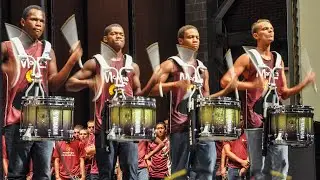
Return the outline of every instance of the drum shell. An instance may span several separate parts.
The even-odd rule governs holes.
[[[73,135],[73,128],[74,98],[67,97],[53,96],[47,97],[35,97],[37,98],[29,97],[23,97],[22,100],[20,130],[20,135],[23,140],[37,141],[46,140],[54,140],[52,141],[61,140],[71,140]],[[28,129],[32,129],[31,137],[26,133]]]
[[[131,141],[148,140],[152,140],[155,136],[154,130],[156,123],[156,99],[152,98],[138,96],[134,96],[136,97],[114,100],[110,101],[109,106],[109,120],[107,124],[108,134],[108,139],[118,141]],[[113,131],[116,134],[112,134]]]
[[[314,132],[313,123],[313,118],[314,114],[313,112],[313,108],[309,106],[299,105],[284,105],[286,106],[272,107],[268,108],[267,113],[267,119],[269,122],[268,138],[270,143],[275,144],[281,145],[302,146],[302,147],[307,146],[313,143]],[[276,141],[279,134],[279,132],[283,133],[283,141]]]
[[[220,97],[216,98],[204,98],[199,100],[198,109],[198,116],[200,127],[199,139],[205,141],[228,140],[233,140],[239,138],[240,124],[240,112],[241,114],[240,102],[229,97]],[[209,133],[202,133],[207,125]]]

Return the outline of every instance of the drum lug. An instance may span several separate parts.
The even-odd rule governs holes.
[[[51,129],[48,129],[48,136],[50,139],[51,135]]]
[[[118,131],[118,136],[121,137],[121,128],[119,126],[117,133]]]
[[[143,129],[143,136],[145,136],[146,132],[145,133],[146,128],[144,126]]]
[[[215,133],[215,126],[212,125],[211,130],[212,133]]]
[[[279,144],[283,143],[284,139],[283,141],[283,134],[284,132],[281,130],[279,130],[275,140],[275,144]],[[287,134],[286,132],[285,135],[286,140],[287,138],[287,136],[286,138]]]
[[[38,134],[38,129],[34,129],[34,136],[37,137],[38,137],[37,132]]]
[[[155,130],[156,129],[152,128],[152,137],[156,137]]]
[[[134,128],[131,126],[130,130],[131,134],[132,137],[134,134]]]
[[[63,137],[64,131],[62,128],[60,131],[60,136]]]
[[[32,124],[29,124],[27,129],[22,137],[23,137],[24,140],[28,140],[29,139],[32,137],[32,133],[33,129],[34,128]]]
[[[20,135],[21,138],[26,131],[26,129],[19,129]]]
[[[115,124],[113,124],[111,129],[109,131],[108,136],[107,134],[108,139],[112,139],[116,137],[116,128]]]
[[[285,139],[287,142],[288,137],[288,133],[285,133]]]

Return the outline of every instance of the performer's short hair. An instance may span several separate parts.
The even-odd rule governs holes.
[[[178,31],[178,35],[177,33],[178,38],[184,38],[184,35],[185,31],[189,30],[190,29],[194,29],[198,30],[195,26],[191,25],[184,25],[186,26],[182,26]]]
[[[113,27],[119,27],[123,29],[123,27],[119,24],[111,24],[109,25],[105,28],[104,33],[105,36],[109,34],[107,33],[110,33]]]
[[[87,126],[89,123],[93,123],[94,124],[95,123],[94,120],[90,120],[87,122]]]
[[[166,129],[166,124],[163,122],[158,122],[156,125],[156,126],[159,125],[159,124],[164,126],[164,129]]]
[[[31,9],[34,9],[42,11],[43,14],[45,14],[45,12],[43,8],[37,5],[31,5],[27,7],[23,10],[22,17],[24,19],[26,19],[28,16]]]
[[[267,22],[271,24],[270,20],[266,19],[258,19],[257,21],[252,24],[251,28],[251,32],[252,34],[256,33],[259,27],[258,25],[260,24],[258,23]]]
[[[74,126],[74,129],[78,129],[79,131],[83,129],[84,129],[82,125],[78,125]]]

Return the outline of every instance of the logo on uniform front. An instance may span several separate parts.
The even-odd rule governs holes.
[[[28,70],[25,76],[28,83],[31,83],[33,81],[32,76],[32,74],[33,72],[31,68],[30,70]]]

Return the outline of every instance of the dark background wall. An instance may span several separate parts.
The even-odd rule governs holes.
[[[280,53],[288,66],[288,37],[287,20],[287,2],[294,2],[294,0],[278,0],[274,1],[252,0],[162,0],[119,0],[115,1],[109,0],[69,0],[65,1],[49,0],[1,0],[1,24],[5,22],[18,25],[23,9],[30,4],[35,4],[43,6],[47,12],[47,30],[45,34],[46,39],[52,42],[57,58],[57,65],[60,70],[69,56],[69,48],[60,31],[60,27],[71,14],[76,15],[79,36],[84,51],[83,62],[99,52],[99,43],[103,35],[104,28],[111,23],[119,23],[124,27],[126,38],[125,51],[133,56],[136,63],[140,66],[142,87],[145,85],[152,73],[151,67],[145,49],[148,45],[159,41],[161,62],[171,55],[176,55],[177,31],[183,24],[194,24],[199,30],[201,43],[198,58],[204,62],[209,68],[211,93],[220,90],[219,80],[227,69],[224,62],[223,57],[227,49],[231,48],[234,60],[242,53],[241,45],[255,45],[250,33],[251,24],[260,18],[270,19],[275,29],[275,41],[272,48]],[[315,147],[303,149],[290,149],[290,165],[289,174],[295,179],[315,179],[315,173],[314,162],[319,159],[317,139]],[[66,92],[63,87],[57,92],[52,95],[72,96],[76,98],[75,111],[75,124],[85,124],[93,115],[92,95],[88,89],[77,93]],[[167,119],[168,100],[157,98],[157,110],[158,120]],[[7,40],[5,30],[1,29],[2,40]],[[318,137],[319,125],[315,123],[316,137]],[[224,12],[222,17],[217,19],[218,12]],[[72,73],[80,69],[76,66]]]

